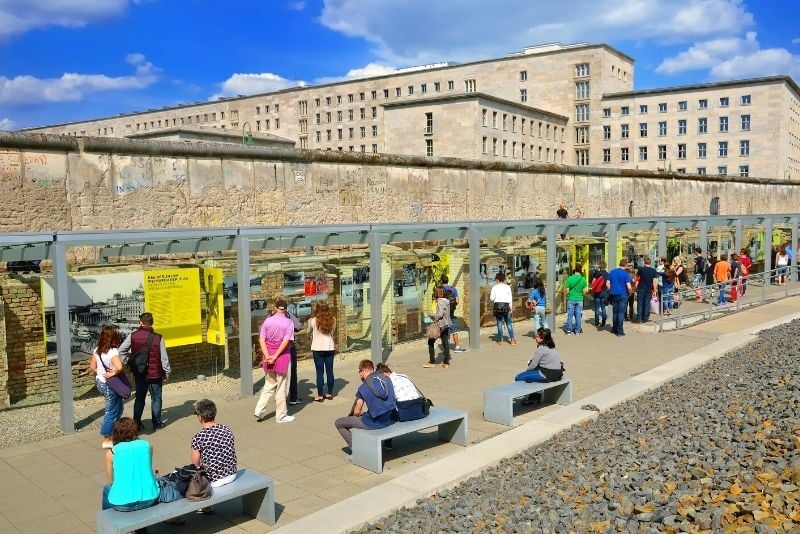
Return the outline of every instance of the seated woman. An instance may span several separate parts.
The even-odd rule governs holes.
[[[113,447],[105,450],[105,468],[108,484],[103,487],[102,509],[112,508],[118,511],[134,511],[153,506],[158,503],[159,489],[152,465],[152,448],[149,442],[138,438],[138,426],[131,417],[123,417],[115,422],[111,435]]]
[[[534,356],[529,362],[526,370],[520,373],[515,376],[515,381],[534,382],[556,382],[562,379],[564,371],[559,352],[556,350],[550,329],[544,328],[539,328],[535,334],[535,339],[537,346]],[[530,394],[525,402],[530,403],[536,402],[538,394]]]

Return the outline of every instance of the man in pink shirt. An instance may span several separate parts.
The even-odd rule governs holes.
[[[259,342],[262,354],[262,363],[265,374],[265,383],[256,406],[254,415],[259,422],[263,420],[264,411],[271,397],[275,393],[276,410],[275,414],[277,423],[287,423],[293,421],[294,417],[287,414],[287,385],[290,373],[290,345],[294,338],[294,322],[286,315],[287,303],[285,299],[278,298],[275,303],[276,312],[265,319],[260,329]]]

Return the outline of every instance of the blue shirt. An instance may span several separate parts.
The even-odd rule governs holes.
[[[628,272],[622,268],[615,268],[609,272],[608,280],[610,283],[610,295],[621,295],[628,296],[627,284],[631,284],[631,278]]]
[[[362,412],[362,421],[366,427],[373,429],[382,428],[390,425],[395,422],[394,414],[396,410],[396,398],[393,386],[391,380],[380,373],[371,373],[363,383],[358,388],[356,396],[364,401],[367,407],[367,412]]]
[[[546,296],[539,292],[538,288],[532,290],[528,296],[528,300],[535,301],[537,302],[536,307],[546,307]]]

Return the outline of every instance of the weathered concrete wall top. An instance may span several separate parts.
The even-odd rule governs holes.
[[[207,227],[243,225],[366,223],[553,218],[559,203],[564,202],[573,214],[579,207],[587,217],[625,217],[633,200],[635,216],[691,215],[706,214],[712,196],[720,198],[720,214],[787,213],[800,201],[800,188],[782,182],[756,178],[719,177],[553,165],[521,164],[510,158],[506,164],[443,158],[425,158],[372,154],[309,151],[203,143],[183,143],[0,133],[0,231],[77,230]]]

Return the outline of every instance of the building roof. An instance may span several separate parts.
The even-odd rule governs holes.
[[[475,92],[471,93],[459,93],[421,98],[408,99],[399,101],[380,104],[385,108],[396,108],[456,101],[475,100],[480,99],[487,100],[535,113],[545,115],[565,121],[569,120],[569,117],[546,110],[529,106],[481,92]]]
[[[794,92],[800,98],[800,88],[797,84],[790,76],[784,75],[778,76],[774,76],[733,80],[717,82],[660,88],[605,94],[603,95],[602,99],[620,99],[643,96],[649,96],[692,91],[701,91],[732,87],[743,87],[755,85],[782,83],[786,83]]]
[[[208,141],[238,144],[242,144],[243,133],[237,130],[230,130],[198,126],[189,126],[185,125],[150,131],[125,134],[126,138],[147,140],[175,136],[186,141]],[[258,145],[284,145],[295,146],[295,141],[272,134],[260,132],[250,134]]]

